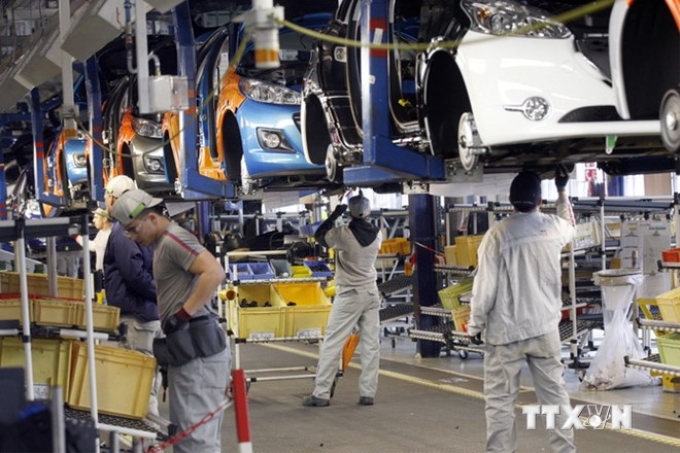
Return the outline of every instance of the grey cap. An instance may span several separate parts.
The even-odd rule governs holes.
[[[124,227],[128,225],[146,209],[159,205],[163,200],[159,198],[155,198],[146,192],[140,189],[134,189],[126,192],[118,199],[111,210],[111,216],[123,225]]]
[[[369,200],[361,194],[349,199],[348,204],[349,211],[351,217],[356,218],[365,218],[369,216],[371,211],[370,204]]]

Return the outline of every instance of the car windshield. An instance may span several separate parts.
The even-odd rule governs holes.
[[[280,67],[272,69],[260,69],[255,67],[254,50],[251,45],[244,54],[236,71],[242,76],[254,78],[286,86],[296,85],[300,84],[308,65],[313,44],[313,38],[301,34],[284,28],[279,35],[279,42],[280,48],[279,53]]]

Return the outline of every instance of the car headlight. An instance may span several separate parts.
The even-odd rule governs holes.
[[[156,138],[162,138],[162,125],[155,121],[147,119],[141,118],[134,118],[132,122],[133,128],[135,132],[139,135],[147,137]]]
[[[74,162],[76,166],[81,167],[85,167],[87,164],[87,160],[85,155],[84,153],[82,154],[74,154],[72,157]]]
[[[509,35],[537,38],[558,39],[568,38],[572,35],[567,27],[551,19],[540,9],[529,6],[525,6],[510,0],[463,0],[461,5],[471,21],[471,30],[476,32],[500,36]]]
[[[256,101],[275,104],[301,105],[302,98],[300,93],[282,86],[250,78],[242,78],[239,83],[239,87],[242,93],[247,97]]]

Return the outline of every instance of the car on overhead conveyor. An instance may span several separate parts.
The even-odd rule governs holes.
[[[609,28],[609,49],[612,72],[612,82],[617,95],[617,110],[622,117],[628,119],[659,119],[661,123],[661,135],[664,143],[670,151],[677,152],[680,147],[680,0],[649,1],[641,0],[617,0],[613,6]]]
[[[606,34],[609,11],[593,12],[568,25],[559,21],[556,14],[589,2],[491,0],[429,1],[426,6],[405,0],[392,0],[387,3],[389,21],[381,32],[388,42],[400,44],[425,43],[428,48],[415,51],[405,48],[387,51],[388,95],[381,114],[389,115],[392,141],[395,145],[441,157],[463,173],[506,173],[528,168],[549,175],[558,164],[572,165],[578,162],[597,162],[612,174],[637,173],[642,166],[624,164],[641,159],[659,159],[652,171],[673,167],[673,156],[665,150],[659,138],[660,122],[651,120],[624,120],[616,110],[616,96],[611,84],[606,46]],[[341,181],[343,167],[361,164],[363,160],[362,100],[366,95],[361,86],[361,49],[321,40],[315,46],[303,89],[302,130],[305,155],[310,164],[326,164],[329,179]],[[326,33],[335,37],[360,40],[360,0],[348,0],[342,3]]]
[[[215,180],[236,182],[242,194],[249,194],[258,189],[269,190],[299,190],[327,184],[323,165],[308,164],[303,154],[299,124],[302,80],[308,64],[313,39],[283,26],[279,31],[280,67],[272,69],[260,69],[255,66],[253,42],[248,43],[240,60],[235,65],[229,66],[230,49],[237,49],[244,36],[243,28],[237,28],[233,39],[226,27],[214,32],[197,52],[197,99],[199,116],[197,147],[199,173]],[[179,154],[179,118],[177,114],[169,113],[164,116],[163,127],[166,145],[166,161],[172,155],[176,167],[169,171],[170,179],[178,178],[181,173]],[[313,13],[293,19],[297,25],[314,30],[321,30],[332,17],[330,13]]]
[[[174,192],[174,182],[168,179],[163,151],[162,130],[162,114],[140,114],[138,106],[138,89],[136,73],[130,73],[129,64],[124,64],[122,58],[125,54],[122,49],[114,49],[107,58],[118,65],[116,79],[111,84],[110,92],[104,104],[102,115],[103,126],[104,162],[104,182],[118,175],[124,174],[135,180],[138,187],[151,193],[171,196]],[[172,36],[154,36],[149,48],[159,58],[150,60],[149,75],[177,73],[177,52]]]
[[[162,116],[157,114],[141,115],[137,109],[137,93],[136,75],[121,77],[114,87],[103,111],[104,134],[105,182],[118,175],[127,175],[136,181],[137,187],[151,193],[168,194],[174,192],[174,184],[169,182],[165,170],[165,159],[163,154],[161,120]]]

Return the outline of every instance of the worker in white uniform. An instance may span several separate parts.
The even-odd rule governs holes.
[[[382,241],[380,230],[369,222],[370,202],[361,194],[349,199],[349,210],[351,221],[346,225],[334,226],[348,206],[341,203],[334,211],[319,227],[315,234],[315,238],[321,245],[334,248],[336,252],[335,282],[336,292],[319,358],[313,393],[303,399],[303,406],[329,406],[331,388],[339,368],[339,363],[344,344],[358,325],[360,339],[359,348],[362,368],[359,383],[359,404],[366,406],[373,405],[378,383],[379,361],[379,309],[380,299],[376,281],[375,261]]]
[[[536,395],[540,404],[551,405],[569,405],[570,401],[564,385],[563,368],[560,359],[561,344],[558,324],[561,318],[561,270],[560,261],[562,248],[572,240],[575,231],[573,211],[565,190],[569,176],[560,166],[556,172],[555,183],[558,190],[557,215],[541,213],[539,209],[542,201],[540,176],[531,172],[521,172],[511,183],[509,200],[517,212],[487,231],[478,249],[478,267],[473,286],[468,334],[472,343],[478,344],[485,343],[484,375],[485,410],[487,426],[486,452],[514,453],[517,448],[515,406],[520,386],[520,371],[526,363],[532,375]],[[572,430],[553,429],[548,431],[549,442],[553,452],[575,452]],[[562,411],[555,421],[555,428],[562,427],[569,416]]]

